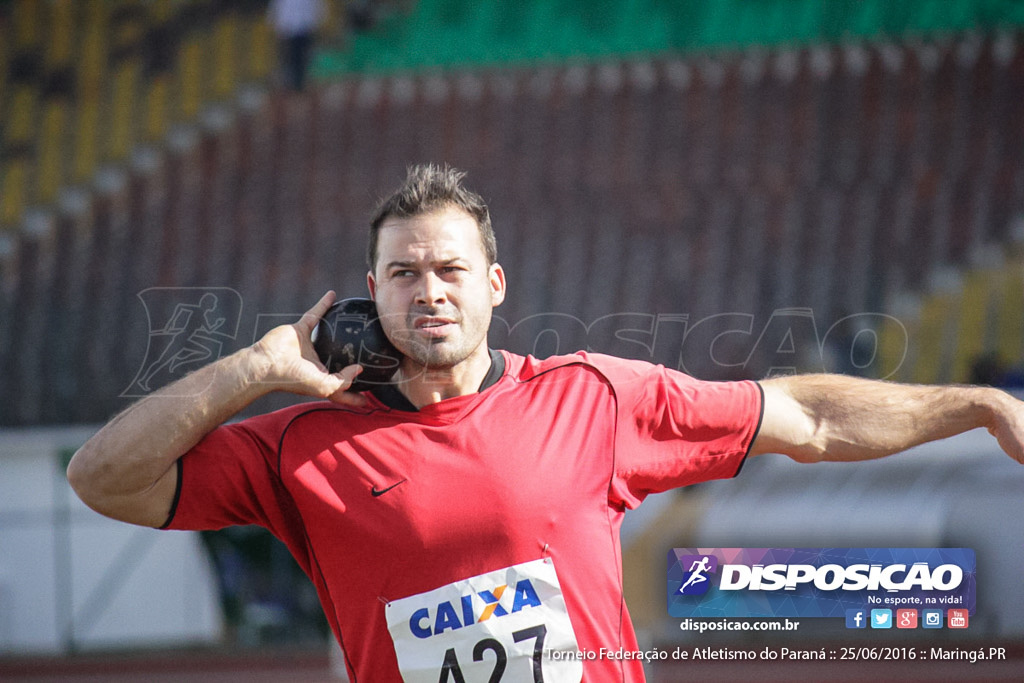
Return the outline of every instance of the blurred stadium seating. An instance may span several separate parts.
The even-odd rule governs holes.
[[[142,2],[135,0],[100,0],[39,2],[35,0],[15,0],[0,4],[0,28],[5,38],[0,44],[0,92],[5,93],[0,111],[3,139],[1,226],[9,231],[28,207],[56,203],[61,187],[90,182],[101,167],[128,162],[134,149],[141,144],[162,144],[171,126],[195,120],[201,106],[231,98],[240,83],[266,80],[274,55],[262,13],[264,3],[258,1]]]
[[[793,349],[793,368],[835,369],[816,347],[833,322],[851,314],[886,311],[896,295],[927,297],[937,272],[963,272],[979,254],[1009,248],[1024,201],[1024,53],[1019,32],[968,33],[899,42],[869,41],[511,67],[341,76],[300,97],[244,85],[267,79],[271,52],[256,3],[106,3],[47,3],[46,32],[20,14],[41,11],[38,3],[14,2],[3,16],[23,45],[38,45],[39,65],[7,71],[47,76],[10,81],[12,96],[5,99],[5,199],[1,365],[5,392],[19,397],[0,408],[4,425],[100,421],[116,410],[146,354],[147,334],[160,312],[145,310],[136,295],[151,287],[230,287],[244,299],[244,314],[233,344],[250,343],[260,323],[299,312],[324,288],[352,295],[363,293],[362,226],[377,196],[396,183],[410,161],[441,161],[462,167],[491,204],[513,296],[498,313],[512,330],[504,341],[516,350],[549,353],[583,347],[614,348],[615,333],[586,327],[611,313],[687,316],[690,329],[726,312],[754,317],[731,342],[682,354],[655,341],[637,354],[709,377],[758,376],[778,365],[779,343],[758,333],[779,309],[810,310],[814,330]],[[906,361],[898,340],[861,371],[930,381],[966,379],[967,356],[997,349],[1019,363],[1024,345],[1014,325],[990,323],[975,307],[1004,290],[976,287],[956,299],[972,310],[958,335],[946,300],[905,309],[897,327],[913,329]],[[55,37],[75,34],[83,55],[73,61]],[[26,61],[16,49],[5,60]],[[1000,332],[976,334],[983,324]],[[992,299],[993,316],[1005,307]]]

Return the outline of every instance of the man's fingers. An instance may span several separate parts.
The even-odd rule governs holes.
[[[311,333],[313,329],[335,301],[336,295],[334,291],[330,290],[309,310],[304,314],[297,324],[301,328]]]
[[[360,393],[341,391],[330,397],[331,401],[339,404],[352,406],[355,407],[365,407],[368,403],[367,399]]]
[[[363,370],[362,365],[354,364],[345,367],[337,373],[334,373],[346,381],[346,386],[351,386],[355,379]]]
[[[330,400],[339,403],[357,406],[362,406],[366,404],[366,399],[358,393],[346,391],[351,386],[357,376],[362,372],[363,368],[358,365],[350,365],[331,376],[342,381],[337,390],[329,396]]]

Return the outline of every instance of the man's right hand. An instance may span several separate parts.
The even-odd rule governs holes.
[[[359,393],[346,392],[362,369],[359,365],[351,365],[334,374],[328,373],[313,348],[311,337],[313,329],[335,300],[335,292],[329,291],[295,323],[273,328],[251,348],[257,381],[266,383],[268,390],[279,390],[326,399],[345,404],[359,406],[366,405],[366,399]]]

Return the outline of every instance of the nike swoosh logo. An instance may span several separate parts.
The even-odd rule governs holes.
[[[371,496],[378,497],[384,494],[398,486],[406,481],[406,479],[403,479],[385,488],[381,489],[377,489],[376,486],[371,487]]]

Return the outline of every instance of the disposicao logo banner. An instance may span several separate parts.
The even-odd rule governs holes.
[[[673,617],[844,617],[849,609],[911,608],[964,609],[974,615],[976,595],[976,561],[973,549],[955,548],[675,548],[668,553],[667,594],[669,615]]]

